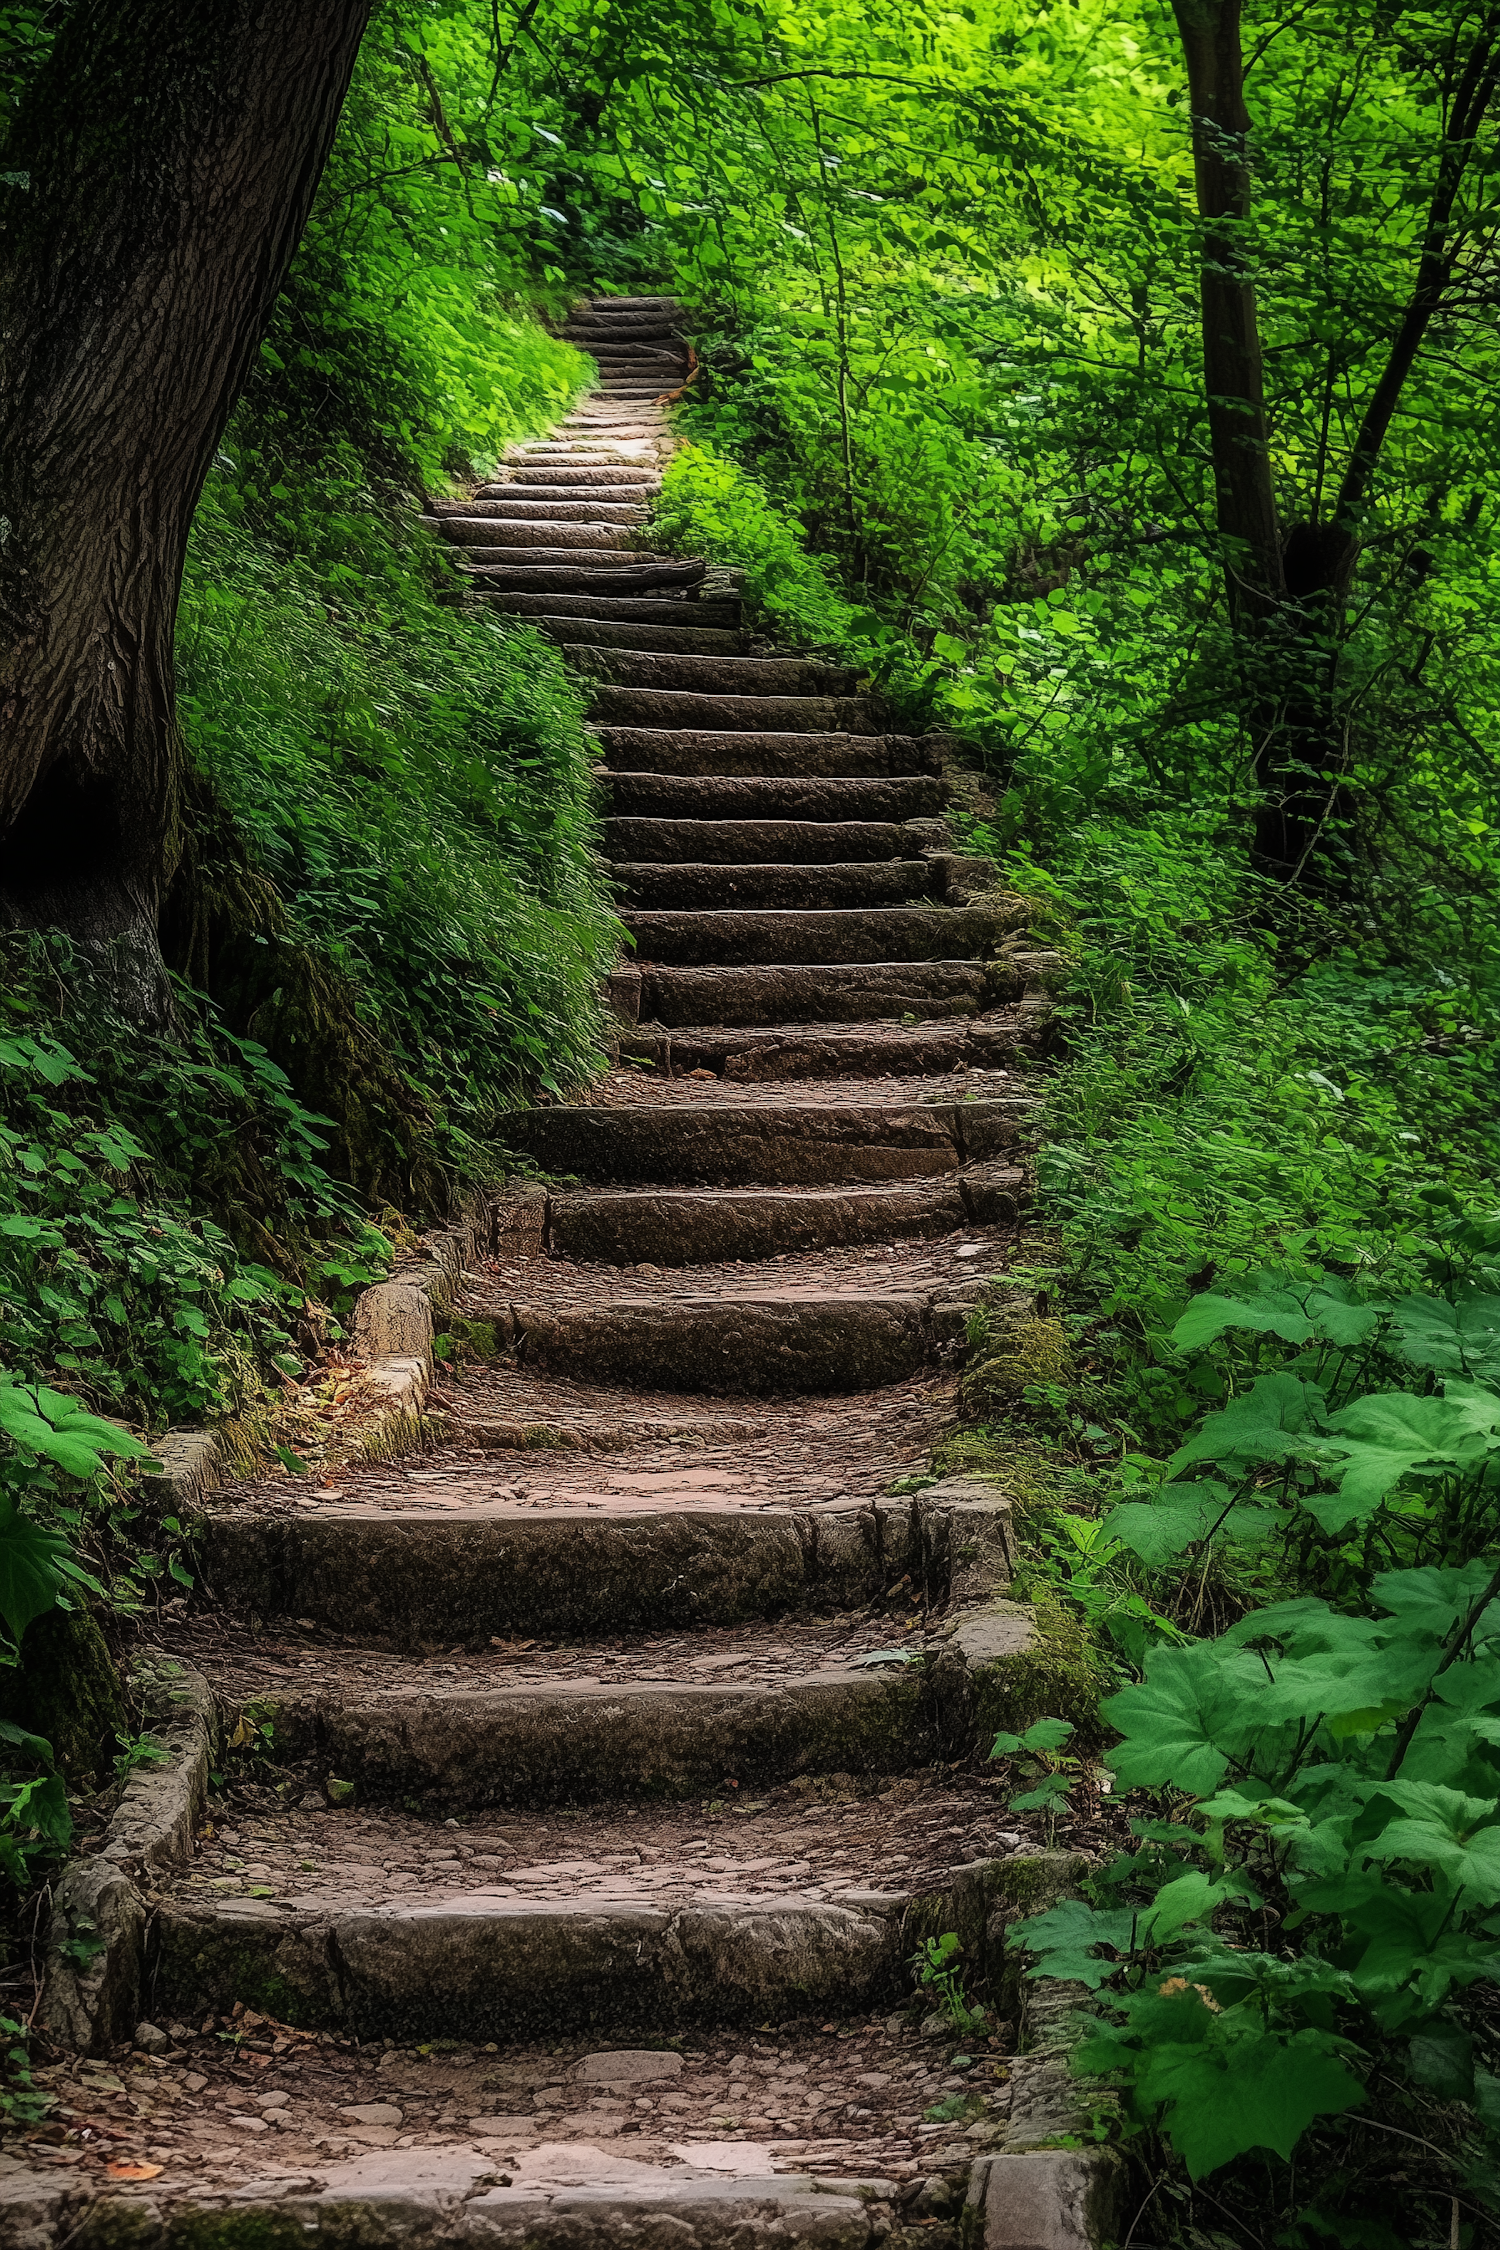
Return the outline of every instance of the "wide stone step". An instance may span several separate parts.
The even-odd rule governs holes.
[[[650,512],[643,504],[653,496],[655,486],[626,483],[585,484],[538,482],[508,482],[483,486],[473,501],[455,505],[465,514],[492,508],[501,515],[516,507],[533,508],[545,514],[577,508],[587,515],[596,507],[626,510],[645,516]]]
[[[692,585],[706,574],[702,562],[637,564],[606,568],[597,557],[575,557],[570,564],[463,565],[464,580],[477,592],[591,592],[609,588],[626,593]]]
[[[529,1154],[543,1170],[598,1182],[815,1185],[904,1180],[953,1174],[968,1165],[990,1162],[1014,1150],[1032,1114],[1024,1103],[1007,1099],[939,1101],[759,1102],[751,1104],[564,1106],[518,1111],[503,1119],[503,1145]]]
[[[622,313],[611,315],[582,315],[570,319],[560,331],[566,340],[586,347],[592,341],[611,342],[618,341],[670,343],[676,341],[672,317]]]
[[[435,1692],[431,1663],[355,1646],[332,1653],[311,1633],[283,1640],[275,1666],[256,1661],[252,1647],[215,1669],[215,1691],[232,1713],[250,1708],[272,1722],[279,1759],[310,1762],[356,1785],[362,1802],[432,1793],[452,1807],[601,1804],[613,1799],[677,1799],[720,1788],[727,1773],[746,1791],[818,1771],[881,1774],[977,1750],[958,1666],[859,1661],[864,1654],[900,1656],[900,1626],[844,1624],[828,1617],[775,1627],[709,1630],[665,1651],[651,1641],[587,1647],[565,1664],[554,1650],[475,1655]],[[288,1662],[312,1675],[314,1685],[287,1680]]]
[[[574,522],[545,517],[538,520],[461,518],[429,519],[444,538],[474,553],[532,548],[568,549],[593,548],[609,551],[613,555],[639,559],[640,549],[620,546],[621,537],[628,528],[618,523]]]
[[[866,1606],[907,1577],[932,1604],[946,1601],[968,1537],[971,1516],[919,1501],[830,1502],[818,1507],[717,1505],[713,1490],[682,1493],[666,1505],[537,1511],[515,1496],[516,1452],[501,1452],[476,1467],[441,1507],[384,1505],[353,1487],[347,1500],[291,1506],[284,1486],[216,1500],[198,1531],[204,1585],[225,1612],[262,1624],[305,1619],[350,1638],[385,1638],[408,1650],[465,1643],[486,1647],[493,1637],[570,1637],[736,1625],[798,1613]],[[539,1459],[565,1464],[589,1456],[547,1450]],[[959,1546],[948,1535],[950,1518],[963,1526]],[[683,1463],[684,1483],[698,1456],[695,1450]]]
[[[593,523],[601,519],[627,526],[648,520],[649,511],[636,500],[620,501],[592,497],[586,499],[533,497],[533,488],[517,487],[512,497],[478,501],[426,501],[422,520],[456,524],[478,522],[481,526],[499,520],[574,522]]]
[[[503,478],[493,479],[477,487],[475,498],[499,497],[511,485],[532,485],[553,486],[570,493],[580,487],[616,486],[638,490],[656,490],[660,484],[660,472],[656,466],[642,463],[578,466],[539,463],[512,465]]]
[[[615,596],[592,593],[556,596],[517,594],[490,597],[498,609],[519,617],[557,616],[580,620],[590,618],[620,622],[734,630],[741,626],[741,605],[736,601],[695,600],[684,596]]]
[[[926,860],[847,861],[823,865],[803,863],[631,862],[615,860],[610,869],[623,903],[632,909],[705,911],[725,905],[749,910],[822,911],[899,906],[944,896],[943,863]]]
[[[724,659],[640,655],[622,656],[609,649],[583,646],[571,653],[573,668],[607,686],[618,688],[690,691],[700,695],[761,698],[765,696],[842,697],[852,694],[858,676],[849,669],[798,658],[749,657]]]
[[[991,1914],[1009,1895],[1005,1857],[973,1858],[969,1830],[1004,1834],[992,1796],[958,1778],[920,1804],[902,1803],[865,1809],[859,1864],[852,1870],[837,1827],[810,1847],[805,1832],[768,1854],[759,1838],[795,1828],[804,1807],[794,1800],[776,1818],[739,1822],[702,1865],[703,1813],[663,1808],[653,1815],[600,1809],[589,1822],[587,1857],[546,1822],[480,1814],[461,1831],[465,1858],[435,1817],[385,1815],[386,1850],[414,1866],[450,1853],[432,1879],[397,1884],[368,1860],[351,1865],[340,1851],[337,1819],[279,1810],[257,1817],[254,1849],[282,1896],[216,1895],[209,1883],[235,1880],[234,1854],[208,1849],[196,1870],[166,1878],[147,1959],[156,2013],[198,2022],[247,2001],[303,2028],[409,2047],[432,2041],[502,2042],[617,2026],[668,2032],[692,2024],[758,2024],[836,2007],[840,2016],[907,1996],[908,1914],[964,1933],[980,1968]],[[921,1884],[875,1889],[886,1854],[916,1845]],[[515,2211],[507,2233],[503,2202],[492,2207],[493,2233],[464,2239],[533,2242],[537,2213]],[[818,2237],[825,2250],[846,2250],[851,2238],[833,2210]],[[698,2241],[677,2219],[649,2239]],[[403,2240],[365,2226],[351,2241]],[[303,1839],[319,1854],[306,1870],[298,1864]],[[425,2227],[410,2240],[448,2239]]]
[[[613,816],[705,821],[870,822],[892,824],[939,815],[948,799],[940,778],[924,773],[869,777],[773,775],[682,775],[609,769],[606,779]]]
[[[549,1204],[548,1241],[556,1253],[576,1260],[667,1266],[766,1259],[781,1254],[834,1246],[940,1236],[968,1226],[997,1226],[1015,1221],[1025,1200],[1025,1174],[1015,1166],[986,1165],[915,1182],[860,1188],[737,1188],[558,1192]]]
[[[925,835],[898,822],[853,821],[845,822],[728,820],[721,821],[612,817],[604,822],[603,849],[613,860],[635,862],[685,862],[743,865],[775,862],[824,865],[839,861],[868,861],[914,857],[926,841]]]
[[[514,1304],[518,1356],[537,1373],[628,1383],[646,1391],[663,1388],[726,1397],[864,1392],[909,1379],[939,1363],[939,1349],[963,1332],[960,1325],[936,1328],[921,1296],[831,1294],[785,1300],[770,1290],[759,1296],[623,1300],[595,1306],[563,1306],[544,1300]]]
[[[575,658],[577,643],[589,643],[596,655],[601,649],[640,650],[706,657],[736,657],[745,654],[752,638],[747,632],[681,625],[652,625],[542,614],[532,621],[553,639],[568,646],[570,663]]]
[[[466,542],[459,559],[465,567],[484,568],[493,563],[503,567],[516,563],[569,563],[579,569],[604,570],[641,563],[642,550],[618,545],[619,532],[606,528],[597,546],[579,536],[583,526],[519,525],[506,528],[506,537],[471,549]],[[482,559],[472,564],[468,561],[471,551]]]
[[[941,756],[935,738],[885,735],[773,733],[751,730],[737,732],[611,727],[595,728],[606,762],[623,772],[708,776],[805,778],[934,775],[941,772]]]
[[[653,968],[640,973],[638,1021],[668,1026],[808,1025],[818,1023],[863,1023],[877,1018],[971,1016],[1019,994],[1019,978],[1007,964],[940,960],[908,963],[792,964],[759,967]]]
[[[766,1025],[685,1024],[671,1028],[650,1024],[620,1033],[619,1054],[663,1073],[707,1071],[738,1084],[797,1082],[838,1077],[937,1076],[960,1071],[1009,1072],[1021,1056],[1036,1052],[1045,1042],[1049,1017],[1046,1007],[1024,1002],[1019,1010],[978,1017],[964,1013],[910,1025],[891,1021],[779,1021]]]
[[[823,911],[809,909],[754,912],[729,909],[709,912],[632,910],[622,918],[635,939],[640,965],[707,966],[727,961],[746,966],[987,959],[1006,930],[1028,917],[1020,905],[1009,915],[990,907],[903,906]]]
[[[882,714],[876,699],[864,696],[710,694],[603,685],[596,690],[593,715],[600,725],[771,731],[825,734],[838,732],[871,733],[879,730]],[[702,576],[704,564],[676,566],[695,569]]]

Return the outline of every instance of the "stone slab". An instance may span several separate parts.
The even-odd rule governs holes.
[[[711,966],[727,960],[739,966],[990,960],[1009,924],[1005,912],[999,908],[902,905],[838,910],[741,911],[727,908],[705,912],[629,910],[622,917],[636,944],[636,957],[644,976],[654,965]]]
[[[942,781],[925,773],[881,776],[796,774],[688,773],[629,771],[613,766],[606,777],[612,816],[722,822],[743,820],[830,824],[854,822],[892,824],[939,815],[947,799]]]

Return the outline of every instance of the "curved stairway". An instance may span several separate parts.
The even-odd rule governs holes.
[[[601,382],[553,438],[516,448],[501,479],[431,512],[478,598],[553,635],[593,686],[609,853],[634,951],[614,980],[618,1059],[586,1098],[511,1118],[507,1139],[560,1185],[515,1188],[447,1326],[466,1348],[436,1398],[438,1447],[412,1461],[355,1463],[311,1491],[271,1477],[214,1498],[201,1545],[216,1610],[171,1636],[231,1709],[273,1726],[278,1769],[236,1781],[187,1868],[156,1877],[149,2005],[196,2066],[203,2103],[271,2090],[278,2155],[320,2181],[305,2229],[435,2180],[444,2238],[614,2244],[626,2226],[671,2217],[683,2250],[724,2242],[957,2245],[964,2195],[986,2249],[1064,2238],[1053,2173],[1010,2155],[1067,2127],[997,2015],[1007,1920],[1054,1895],[1072,1863],[1030,1848],[981,1753],[1024,1689],[1029,1623],[1007,1603],[1009,1508],[991,1484],[924,1473],[951,1415],[955,1363],[989,1276],[1002,1275],[1024,1196],[1025,1059],[1045,1038],[1044,959],[1025,950],[1022,915],[951,842],[944,744],[890,732],[878,698],[844,670],[754,640],[723,577],[640,546],[687,357],[669,299],[596,299],[566,331],[598,359]],[[991,2008],[991,2038],[902,2014],[916,1944],[952,1929]],[[199,2127],[200,2192],[250,2193]],[[249,2025],[267,2060],[235,2077],[213,2036]]]

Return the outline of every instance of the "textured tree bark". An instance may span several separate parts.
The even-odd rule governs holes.
[[[1200,291],[1204,370],[1219,528],[1226,545],[1225,565],[1231,615],[1262,615],[1283,593],[1280,529],[1271,461],[1255,288],[1238,228],[1250,217],[1249,118],[1245,100],[1240,32],[1241,0],[1172,0],[1189,79],[1197,205],[1203,228]]]
[[[79,0],[20,109],[0,163],[0,691],[0,918],[24,926],[61,928],[91,946],[109,946],[136,1013],[160,1017],[167,1002],[155,932],[158,904],[178,851],[180,752],[173,705],[172,638],[189,526],[215,448],[256,353],[325,163],[372,0]]]

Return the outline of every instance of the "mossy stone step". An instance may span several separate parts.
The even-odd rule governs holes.
[[[488,597],[503,612],[523,618],[550,616],[691,628],[736,629],[741,625],[741,606],[737,601],[699,600],[683,595],[605,595],[590,593],[554,594],[499,594]]]
[[[575,670],[603,685],[639,689],[678,690],[729,696],[843,697],[853,693],[858,676],[849,669],[793,657],[747,657],[728,659],[618,654],[612,648],[582,646],[570,652],[569,662]]]
[[[703,1071],[743,1083],[976,1072],[1008,1071],[1024,1056],[1037,1050],[1046,1036],[1047,1014],[1030,1006],[983,1016],[959,1011],[943,1021],[929,1001],[929,1021],[907,1024],[878,1020],[772,1021],[765,1025],[694,1021],[668,1027],[663,1022],[620,1031],[619,1054],[665,1073]],[[669,971],[645,989],[650,1000],[660,999],[659,985]],[[676,972],[692,980],[704,972]]]
[[[634,973],[635,1021],[667,1027],[806,1026],[816,1024],[862,1024],[885,1016],[893,1033],[901,1027],[898,1020],[978,1015],[1002,1001],[1020,997],[1022,980],[1010,963],[951,960],[820,965],[791,963],[753,967],[650,967]],[[727,1051],[747,1052],[746,1043],[726,1030]]]
[[[548,614],[541,614],[532,619],[538,630],[567,648],[570,662],[577,642],[584,642],[613,649],[677,653],[689,656],[742,656],[749,647],[750,636],[742,631],[689,624],[652,625]]]
[[[668,587],[686,587],[699,581],[706,574],[702,563],[633,562],[628,565],[605,565],[600,558],[575,558],[571,564],[552,563],[459,565],[467,581],[480,593],[490,590],[507,593],[586,593],[607,587],[623,592],[646,592]]]

